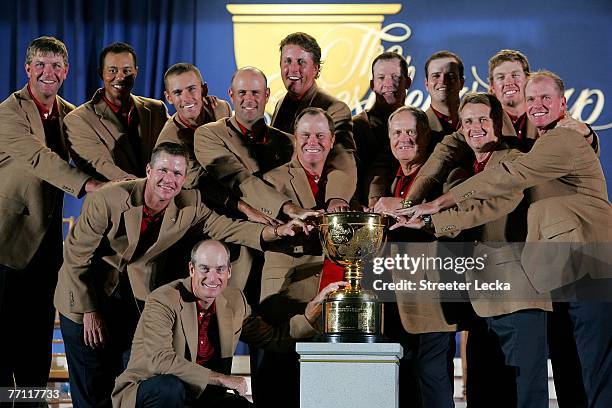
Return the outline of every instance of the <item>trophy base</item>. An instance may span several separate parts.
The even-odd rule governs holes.
[[[389,341],[386,337],[380,334],[347,333],[324,333],[318,335],[313,338],[313,342],[328,343],[384,343]]]

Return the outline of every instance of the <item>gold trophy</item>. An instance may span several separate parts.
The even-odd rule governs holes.
[[[344,268],[344,278],[348,285],[329,294],[323,304],[324,333],[321,337],[322,341],[335,342],[377,342],[384,341],[381,334],[382,306],[375,293],[361,289],[362,264],[375,256],[385,241],[389,224],[389,217],[381,214],[358,212],[337,212],[322,215],[318,220],[319,236],[325,255],[334,263]]]

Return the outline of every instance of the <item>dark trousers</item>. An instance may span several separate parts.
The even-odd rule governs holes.
[[[582,370],[574,336],[572,321],[568,312],[569,304],[565,302],[553,302],[553,311],[549,313],[547,321],[548,325],[548,337],[549,355],[551,362],[554,378],[557,401],[559,408],[587,408],[587,398],[582,377]]]
[[[104,347],[95,349],[85,345],[83,338],[84,325],[75,322],[60,314],[60,320],[62,335],[64,340],[69,371],[72,398],[75,408],[90,407],[111,407],[111,395],[115,379],[127,366],[134,332],[139,318],[139,310],[142,306],[140,301],[138,307],[134,299],[110,297],[105,303],[101,311],[107,330],[107,339]]]
[[[582,376],[587,397],[589,408],[607,408],[612,407],[612,303],[596,302],[570,302],[568,311],[574,327],[574,335],[582,369]]]
[[[612,296],[612,279],[594,279],[586,276],[579,280],[556,290],[553,295],[559,298],[567,299],[566,309],[571,325],[582,372],[582,378],[589,408],[612,407],[612,304],[610,300]],[[572,368],[577,369],[577,365],[573,363]],[[562,305],[557,305],[558,311]],[[574,378],[579,377],[574,373]]]
[[[181,408],[186,406],[191,407],[214,408],[247,408],[255,406],[245,398],[236,394],[228,393],[218,387],[211,386],[207,386],[203,393],[196,399],[192,398],[187,391],[185,384],[177,376],[166,374],[152,377],[140,383],[138,387],[136,402],[136,408]]]
[[[481,319],[481,324],[474,324],[468,335],[467,356],[467,400],[470,407],[495,407],[544,408],[549,406],[547,363],[547,339],[546,312],[539,310],[525,310],[503,315]]]
[[[453,395],[453,359],[455,352],[455,332],[440,332],[417,334],[410,334],[404,330],[400,320],[396,305],[392,303],[385,303],[385,314],[384,318],[385,330],[385,335],[390,341],[400,343],[403,349],[404,355],[400,360],[399,375],[399,406],[403,408],[448,408],[454,406]]]
[[[51,351],[55,311],[53,304],[53,297],[62,260],[61,217],[52,222],[39,248],[28,265],[23,270],[16,270],[0,264],[0,320],[2,327],[0,338],[0,349],[3,353],[0,363],[0,387],[6,387],[15,384],[20,387],[46,387],[51,363]]]

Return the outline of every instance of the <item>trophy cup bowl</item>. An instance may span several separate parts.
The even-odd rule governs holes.
[[[376,255],[385,241],[391,217],[382,214],[359,212],[337,212],[321,215],[318,221],[319,235],[325,256],[338,265],[344,267],[344,279],[349,284],[329,294],[323,304],[324,333],[321,337],[321,341],[334,342],[377,342],[384,341],[381,334],[382,306],[375,294],[361,289],[362,265]]]

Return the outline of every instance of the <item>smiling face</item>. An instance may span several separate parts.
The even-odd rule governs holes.
[[[386,104],[392,108],[396,108],[404,104],[406,96],[406,89],[409,84],[409,79],[402,76],[400,61],[396,59],[381,60],[377,61],[373,68],[373,78],[370,84],[372,91],[377,95],[377,100]]]
[[[505,61],[493,69],[492,76],[491,89],[503,106],[513,107],[521,105],[524,101],[524,90],[527,78],[522,65],[517,61]]]
[[[231,87],[228,92],[234,106],[235,115],[238,122],[250,129],[253,123],[264,117],[265,107],[269,97],[270,91],[266,86],[265,78],[258,72],[251,70],[243,70],[236,73]]]
[[[25,65],[25,68],[31,90],[38,99],[47,99],[55,96],[62,85],[68,73],[68,66],[64,61],[63,57],[50,53],[37,53],[32,59],[30,63]]]
[[[498,138],[495,133],[493,121],[490,116],[491,108],[485,104],[477,103],[466,103],[463,107],[460,113],[461,121],[461,130],[468,144],[475,153],[482,153],[490,151],[493,146],[498,142]]]
[[[193,294],[199,299],[204,301],[209,305],[226,288],[228,281],[231,276],[231,266],[226,249],[218,242],[213,241],[206,241],[200,245],[189,264],[189,269],[192,280],[192,286]]]
[[[460,75],[459,65],[455,59],[450,57],[436,59],[431,61],[428,67],[426,80],[424,81],[431,98],[432,104],[438,104],[442,105],[446,104],[449,99],[454,98],[458,98],[464,83],[464,79]]]
[[[402,163],[418,163],[424,159],[426,150],[426,136],[419,134],[416,117],[410,111],[404,111],[394,115],[390,121],[389,126],[389,133],[391,150],[395,158]]]
[[[164,94],[169,103],[173,105],[182,120],[196,126],[198,125],[197,121],[200,115],[203,106],[204,86],[201,82],[196,73],[192,71],[188,71],[177,75],[168,76],[166,80],[167,84],[167,88]]]
[[[318,173],[322,170],[327,157],[336,139],[330,130],[327,118],[322,114],[306,114],[300,118],[296,126],[295,133],[295,138],[297,157],[301,164],[306,168],[319,170]]]
[[[186,161],[184,156],[180,155],[172,155],[162,151],[154,160],[152,163],[147,164],[146,173],[147,178],[145,192],[145,200],[147,196],[157,202],[168,202],[173,198],[180,193],[182,187],[185,181],[186,167]]]
[[[553,79],[545,77],[539,77],[528,82],[525,88],[525,94],[528,118],[539,129],[544,128],[563,117],[566,109],[566,100],[555,83]]]
[[[280,66],[282,80],[290,96],[297,99],[301,98],[313,85],[318,74],[320,66],[315,64],[311,53],[294,44],[287,44],[282,48]]]
[[[104,62],[101,73],[104,84],[104,88],[105,96],[112,102],[120,105],[123,96],[130,93],[134,85],[134,81],[137,75],[137,69],[132,54],[128,52],[116,53],[109,52],[104,58]]]

